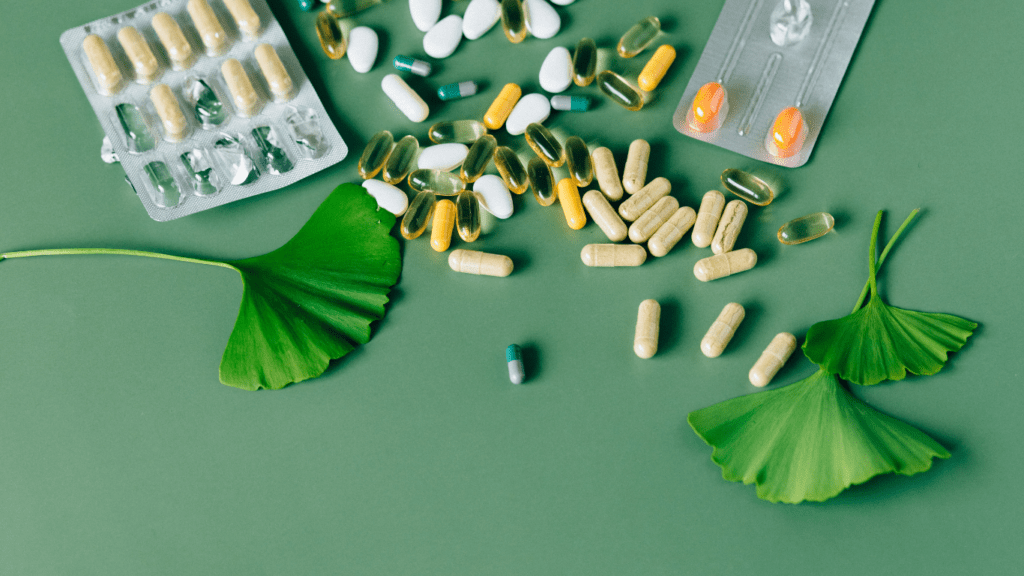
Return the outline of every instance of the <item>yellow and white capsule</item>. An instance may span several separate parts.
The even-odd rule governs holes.
[[[634,352],[639,358],[647,359],[656,354],[658,348],[660,316],[660,304],[651,298],[640,302],[634,340]]]
[[[783,332],[776,335],[751,369],[748,376],[751,384],[757,387],[766,387],[771,381],[795,350],[797,341],[793,334]]]
[[[737,303],[728,303],[711,326],[701,342],[701,352],[709,358],[715,358],[721,355],[726,347],[733,337],[737,328],[745,316],[744,307]]]

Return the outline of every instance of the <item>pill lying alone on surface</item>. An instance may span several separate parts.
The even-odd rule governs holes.
[[[726,347],[733,337],[737,328],[745,316],[744,307],[737,303],[729,303],[723,309],[702,340],[700,345],[702,353],[709,358],[715,358],[721,355]]]
[[[654,54],[641,71],[637,81],[640,89],[649,92],[655,89],[660,83],[665,76],[669,68],[676,58],[676,51],[671,45],[663,45],[656,50]]]
[[[462,249],[456,249],[451,252],[448,259],[449,265],[453,271],[477,275],[485,275],[499,277],[507,277],[513,270],[513,262],[509,257],[502,255]]]
[[[393,185],[377,180],[366,180],[362,182],[362,186],[367,192],[371,196],[376,200],[379,208],[386,210],[397,216],[402,216],[408,208],[409,202],[405,192]]]
[[[763,387],[769,384],[794,351],[797,343],[795,336],[785,331],[776,335],[751,369],[748,375],[751,384],[758,387]]]
[[[646,259],[646,250],[641,246],[633,244],[588,244],[581,250],[581,259],[586,266],[593,267],[632,267],[642,265]]]
[[[460,82],[447,84],[438,89],[438,97],[443,101],[447,101],[471,96],[476,94],[478,90],[478,84],[474,81],[464,81]]]
[[[515,344],[507,346],[506,353],[506,359],[508,366],[510,382],[514,384],[522,384],[525,379],[525,372],[521,348]]]
[[[422,77],[430,76],[432,67],[430,63],[425,61],[402,55],[399,55],[394,58],[393,63],[394,68],[400,71],[407,71]]]
[[[388,74],[382,80],[381,85],[384,92],[407,118],[414,122],[423,122],[429,115],[429,107],[426,103],[402,78],[395,74]]]
[[[657,353],[660,327],[660,304],[651,298],[640,302],[634,340],[634,351],[637,356],[644,359],[650,358]]]
[[[743,248],[699,260],[694,266],[695,277],[699,280],[705,282],[725,277],[751,269],[757,262],[756,252],[748,248]]]

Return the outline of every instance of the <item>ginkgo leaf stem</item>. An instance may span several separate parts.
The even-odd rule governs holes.
[[[234,266],[223,262],[178,256],[146,251],[123,249],[95,248],[70,248],[66,249],[52,249],[19,251],[0,254],[0,261],[7,259],[42,256],[87,255],[121,255],[146,257],[217,266],[237,270]]]
[[[870,275],[851,313],[860,309],[864,302],[870,289],[873,293],[877,293],[877,287],[875,283],[875,275],[880,270],[883,263],[901,235],[919,213],[921,209],[914,209],[908,216],[892,237],[884,248],[876,263],[871,262],[871,267],[876,272]],[[869,261],[873,261],[873,255],[875,251],[877,235],[880,224],[881,213],[880,211],[875,223],[870,250],[871,250]]]

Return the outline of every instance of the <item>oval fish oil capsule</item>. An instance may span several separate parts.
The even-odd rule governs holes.
[[[260,34],[261,24],[259,16],[256,14],[248,0],[223,0],[225,5],[235,22],[238,28],[246,38],[251,40],[257,38]]]
[[[748,375],[750,383],[757,387],[764,387],[769,384],[794,351],[797,343],[795,336],[785,331],[776,335],[751,369]]]
[[[801,150],[808,133],[808,127],[799,108],[789,107],[782,110],[776,118],[766,137],[765,146],[768,152],[776,158],[787,158],[797,155]]]
[[[635,354],[642,359],[648,359],[655,355],[658,348],[660,316],[660,304],[651,298],[641,302],[639,307],[633,347]]]
[[[622,186],[628,194],[635,194],[645,186],[651,148],[648,142],[642,139],[638,139],[631,142],[628,152],[623,174]]]
[[[389,183],[383,182],[376,180],[365,180],[361,185],[371,197],[375,198],[379,208],[386,210],[397,216],[402,216],[408,208],[409,202],[405,192]]]
[[[464,81],[460,82],[447,84],[438,89],[438,98],[443,101],[448,101],[475,95],[478,90],[478,84],[474,81]]]
[[[687,112],[686,120],[688,127],[697,132],[706,134],[711,133],[719,129],[723,123],[729,111],[729,105],[727,92],[723,86],[716,82],[711,82],[704,85],[698,90],[690,107]]]
[[[527,143],[535,153],[551,167],[559,167],[564,163],[565,159],[563,152],[563,148],[551,131],[541,124],[537,123],[531,123],[526,128],[524,133]]]
[[[527,166],[528,180],[538,203],[542,206],[549,206],[557,200],[557,195],[555,189],[554,178],[549,165],[542,159],[538,157],[534,157],[529,161]]]
[[[694,245],[701,248],[709,247],[717,230],[719,221],[725,205],[724,195],[716,190],[711,190],[704,195],[699,209],[691,238]]]
[[[436,201],[434,194],[428,191],[423,191],[418,193],[410,204],[402,220],[400,227],[400,232],[405,239],[411,240],[420,236],[425,230],[427,225],[430,220]]]
[[[594,150],[592,154],[592,160],[595,172],[596,179],[601,190],[608,199],[613,201],[617,201],[621,199],[623,195],[623,189],[614,157],[610,149],[603,147],[599,147]]]
[[[618,208],[618,212],[623,219],[630,222],[634,221],[661,199],[669,194],[671,190],[671,184],[665,177],[660,177],[653,180],[643,188],[631,197],[620,204]]]
[[[514,207],[510,191],[500,177],[490,174],[485,174],[474,183],[473,191],[478,198],[481,207],[489,213],[500,219],[508,219],[513,213]]]
[[[447,199],[441,199],[435,204],[431,234],[431,245],[432,249],[438,252],[444,252],[450,247],[451,239],[455,223],[456,207],[452,201]]]
[[[487,110],[484,117],[484,123],[486,127],[492,130],[496,130],[502,127],[521,97],[522,91],[520,87],[514,83],[510,83],[505,85]]]
[[[470,274],[500,277],[507,277],[513,270],[513,262],[509,257],[502,255],[462,249],[456,249],[449,255],[448,262],[450,267],[453,271]]]
[[[493,158],[493,154],[497,146],[497,142],[494,136],[488,134],[484,134],[472,144],[460,169],[460,177],[467,183],[473,183],[482,175]]]
[[[597,52],[595,42],[589,38],[582,38],[577,44],[572,60],[572,74],[573,82],[577,85],[583,87],[587,86],[593,82],[595,78],[597,62]]]
[[[436,169],[417,169],[409,174],[409,185],[415,191],[428,191],[440,196],[454,196],[465,189],[465,183],[456,175],[449,172]]]
[[[158,84],[150,91],[150,98],[160,118],[166,140],[173,142],[178,142],[185,138],[188,131],[188,124],[177,100],[170,88],[165,84]]]
[[[648,241],[648,250],[654,257],[664,257],[677,244],[694,223],[696,215],[692,208],[684,206],[679,208],[666,223],[662,225]]]
[[[694,274],[699,281],[706,282],[725,277],[751,269],[757,263],[757,257],[753,250],[744,248],[702,259],[695,263]]]
[[[575,183],[579,186],[587,186],[593,181],[593,165],[590,153],[584,141],[579,136],[570,136],[565,143],[565,155],[568,170]]]
[[[368,73],[373,67],[377,58],[380,45],[379,37],[373,29],[366,26],[358,26],[350,30],[347,53],[349,62],[354,70],[359,73]]]
[[[678,201],[674,197],[666,196],[660,199],[649,209],[645,212],[630,226],[628,231],[630,240],[638,244],[649,240],[659,228],[669,220],[679,207]]]
[[[551,108],[549,99],[545,95],[535,93],[524,96],[517,103],[505,122],[505,127],[509,134],[514,135],[523,134],[527,126],[532,123],[543,123],[550,115]]]
[[[702,340],[700,345],[702,353],[709,358],[715,358],[721,355],[734,335],[737,328],[745,316],[744,307],[737,303],[729,303],[723,309]]]
[[[648,92],[652,91],[660,84],[676,57],[676,51],[671,45],[662,45],[655,52],[651,58],[646,64],[638,77],[637,83],[640,89]]]
[[[506,186],[510,191],[516,194],[521,194],[526,191],[528,184],[528,178],[525,170],[518,156],[509,148],[505,146],[500,146],[496,148],[493,157],[494,163]]]
[[[617,46],[618,55],[624,58],[631,58],[638,54],[648,47],[660,33],[661,27],[660,21],[655,15],[644,19],[633,25],[620,39]]]
[[[819,212],[798,218],[786,223],[778,230],[777,237],[781,243],[787,245],[795,245],[819,238],[833,229],[835,221],[832,215],[824,212]]]
[[[597,84],[600,89],[606,96],[614,102],[631,111],[637,111],[643,108],[644,103],[643,96],[621,76],[609,70],[605,70],[597,76]]]
[[[646,259],[647,252],[642,246],[631,244],[588,244],[581,250],[581,259],[586,266],[591,267],[634,267],[643,264]]]
[[[463,35],[469,40],[475,40],[481,37],[493,27],[500,19],[501,9],[498,0],[471,0],[467,6],[463,15]]]
[[[468,148],[465,144],[457,143],[448,143],[444,144],[438,144],[424,148],[421,152],[417,161],[417,167],[420,169],[434,169],[449,172],[462,165],[468,153]]]
[[[97,85],[97,90],[104,95],[111,95],[117,93],[123,86],[123,76],[107,46],[101,38],[94,34],[90,34],[84,39],[82,44],[83,50],[93,72]]]
[[[583,195],[582,202],[591,217],[611,242],[620,242],[627,237],[627,227],[603,194],[596,190],[590,190]]]
[[[711,247],[714,254],[722,254],[731,251],[733,247],[744,222],[748,211],[745,203],[741,200],[733,200],[728,203],[725,208],[714,237],[711,244]]]
[[[461,239],[466,242],[474,242],[479,236],[481,232],[481,223],[480,204],[475,194],[469,190],[464,190],[458,194],[456,201],[456,228]]]
[[[407,177],[414,165],[419,149],[418,140],[413,136],[407,135],[397,143],[388,156],[383,167],[382,176],[385,182],[392,185],[397,184]]]
[[[525,14],[520,0],[501,0],[500,11],[500,18],[504,32],[508,40],[513,43],[519,43],[523,41],[527,35]]]
[[[172,63],[172,67],[177,70],[188,69],[194,61],[194,54],[190,45],[176,21],[168,13],[160,12],[153,16],[151,24]]]
[[[329,11],[323,10],[318,13],[315,26],[322,50],[331,59],[337,60],[342,58],[345,54],[347,47],[347,40],[344,35],[344,33],[337,20]]]
[[[150,84],[160,76],[160,68],[156,58],[148,44],[135,27],[127,26],[118,31],[117,38],[133,66],[136,81],[143,84]]]
[[[288,72],[276,51],[270,44],[261,43],[254,50],[255,58],[275,101],[280,102],[291,100],[295,94],[293,82]]]
[[[358,162],[357,167],[359,173],[362,178],[367,180],[373,178],[383,167],[387,159],[391,152],[394,141],[393,136],[390,131],[382,130],[373,136],[367,144]]]
[[[222,74],[231,96],[233,104],[239,116],[248,118],[257,114],[261,107],[260,99],[251,82],[244,68],[238,60],[230,58],[223,62],[221,69]]]
[[[558,95],[550,97],[550,102],[552,109],[561,111],[580,112],[585,112],[589,110],[591,106],[591,100],[585,96],[578,96]]]
[[[525,379],[525,372],[521,348],[515,344],[510,344],[506,350],[506,357],[509,373],[510,382],[514,384],[522,384]]]
[[[452,143],[464,143],[468,144],[474,142],[487,133],[487,129],[481,122],[474,120],[457,120],[455,121],[444,121],[433,124],[428,130],[428,136],[431,141],[437,144]]]
[[[578,189],[571,178],[564,178],[558,182],[556,188],[559,201],[562,207],[565,218],[569,227],[574,230],[582,229],[586,223],[586,216]]]
[[[539,73],[539,84],[543,90],[556,94],[564,91],[573,83],[572,68],[572,56],[566,47],[558,46],[550,51],[542,63]]]
[[[422,122],[429,116],[429,107],[426,103],[402,78],[395,74],[388,74],[383,79],[381,83],[383,91],[402,113],[412,122]]]
[[[218,56],[226,52],[230,44],[228,37],[214,12],[206,0],[189,0],[186,7],[188,12],[209,56]]]
[[[774,200],[774,192],[768,184],[759,178],[746,172],[734,168],[723,171],[721,178],[724,187],[730,192],[746,201],[759,206],[766,206]]]

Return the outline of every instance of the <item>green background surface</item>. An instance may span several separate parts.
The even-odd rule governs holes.
[[[1008,574],[1020,569],[1022,504],[1021,257],[1022,6],[1019,2],[878,1],[808,166],[784,172],[787,191],[769,207],[753,210],[738,242],[759,252],[755,271],[706,285],[694,280],[691,265],[707,253],[685,240],[676,250],[637,269],[587,269],[578,260],[581,246],[604,238],[593,222],[579,233],[568,230],[559,207],[541,208],[530,196],[516,197],[516,214],[474,247],[512,255],[517,271],[506,280],[453,274],[425,239],[403,243],[404,273],[372,341],[315,379],[274,392],[244,392],[218,384],[217,369],[240,299],[241,280],[226,269],[125,257],[41,258],[0,262],[0,574]],[[357,16],[383,37],[377,66],[365,76],[321,54],[309,15],[291,1],[272,2],[274,11],[351,152],[344,162],[285,190],[163,224],[150,221],[117,167],[99,162],[100,129],[57,41],[62,30],[133,7],[131,0],[49,3],[7,2],[0,26],[2,196],[0,250],[82,246],[128,247],[215,258],[247,257],[276,248],[292,235],[337,184],[356,179],[356,160],[367,139],[380,128],[425,139],[427,124],[414,125],[394,111],[378,87],[395,54],[423,54],[405,0],[395,0]],[[866,246],[875,210],[887,210],[887,233],[915,206],[924,213],[887,264],[882,283],[890,302],[914,309],[954,313],[981,323],[979,331],[939,375],[854,391],[875,407],[924,429],[951,450],[952,458],[915,477],[879,477],[822,504],[774,505],[756,499],[753,487],[723,481],[706,445],[684,423],[688,412],[753,390],[745,374],[773,335],[847,313],[866,276]],[[451,81],[485,80],[482,95],[441,106],[435,98],[430,121],[480,116],[505,81],[537,91],[537,69],[549,49],[589,36],[608,49],[632,22],[658,14],[680,57],[648,106],[634,114],[605,101],[592,113],[552,115],[549,126],[611,148],[621,166],[630,140],[642,136],[653,144],[650,176],[667,176],[682,204],[695,206],[724,168],[752,165],[747,159],[679,135],[670,118],[723,2],[581,0],[559,10],[564,24],[556,38],[509,45],[497,26],[478,41],[466,42],[429,78],[410,81],[424,92]],[[699,353],[699,339],[728,301],[744,303],[749,315],[723,357],[709,361]],[[804,246],[781,247],[774,232],[785,221],[821,209],[837,215],[837,232]],[[661,349],[652,360],[639,360],[631,350],[637,305],[647,297],[663,305]],[[527,348],[528,386],[508,384],[503,348],[514,341]],[[794,356],[775,382],[790,383],[813,372],[811,363]],[[633,73],[650,52],[632,61],[612,60],[611,68]],[[445,2],[445,13],[462,13],[467,2]],[[600,97],[594,87],[569,92]]]

